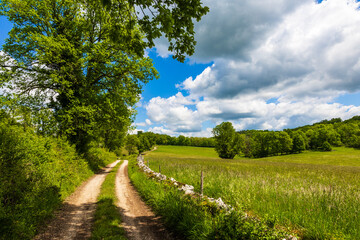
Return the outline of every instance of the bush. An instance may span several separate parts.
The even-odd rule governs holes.
[[[325,141],[322,145],[322,150],[325,151],[332,151],[332,148],[329,142]]]
[[[66,140],[52,137],[44,137],[37,135],[29,128],[27,132],[21,127],[12,122],[12,124],[2,121],[0,125],[0,239],[31,239],[35,234],[37,229],[46,219],[50,217],[55,209],[60,206],[61,202],[68,196],[85,180],[93,174],[89,167],[90,163],[93,169],[97,169],[116,158],[115,154],[109,153],[104,149],[92,148],[89,154],[88,164],[85,160],[78,155],[74,147],[69,145]]]
[[[93,172],[98,172],[101,168],[101,167],[105,166],[110,163],[116,161],[117,157],[115,153],[111,152],[104,148],[96,147],[92,146],[89,150],[84,156],[87,161],[90,168]]]
[[[129,155],[129,152],[124,148],[118,148],[114,151],[113,151],[116,155],[118,157],[125,156]]]

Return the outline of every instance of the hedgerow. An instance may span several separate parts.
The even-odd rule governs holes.
[[[51,216],[55,209],[59,207],[62,201],[74,191],[80,184],[94,173],[89,166],[91,166],[93,159],[86,160],[77,154],[75,148],[69,145],[65,139],[41,136],[37,134],[30,128],[26,130],[21,126],[3,119],[0,123],[0,233],[0,239],[31,239],[35,234],[39,226],[47,219]],[[93,158],[103,158],[101,162],[97,162],[96,166],[104,165],[116,158],[115,155],[104,154],[105,150],[102,149],[98,150],[93,150]]]

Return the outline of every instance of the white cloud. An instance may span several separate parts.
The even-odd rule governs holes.
[[[149,130],[147,131],[160,134],[164,134],[172,136],[177,135],[174,132],[170,130],[165,128],[162,126],[158,127],[155,127],[147,129]]]
[[[184,129],[200,133],[203,121],[210,120],[215,124],[224,121],[232,121],[238,130],[248,128],[271,129],[280,129],[297,126],[335,117],[346,119],[360,114],[360,108],[355,106],[346,106],[332,102],[341,94],[360,91],[360,49],[357,45],[360,41],[360,3],[349,0],[328,0],[318,4],[312,0],[290,1],[278,0],[252,1],[248,0],[240,1],[235,0],[221,1],[209,0],[204,3],[210,6],[211,11],[196,27],[197,32],[196,39],[198,43],[193,61],[214,61],[213,65],[207,68],[195,78],[190,77],[176,87],[188,92],[188,97],[180,93],[169,98],[153,98],[146,107],[149,117],[153,122],[160,123],[175,132],[179,132]]]
[[[153,124],[150,119],[146,119],[145,122],[135,123],[134,126],[143,127],[149,126]]]
[[[238,95],[251,94],[256,94],[261,97],[277,97],[284,95],[293,98],[303,98],[304,96],[319,97],[335,96],[344,91],[351,92],[360,90],[359,78],[360,72],[360,48],[356,47],[360,39],[360,14],[358,10],[360,3],[343,0],[329,0],[319,4],[310,1],[303,4],[295,10],[284,16],[273,29],[267,29],[267,33],[262,42],[248,49],[249,58],[239,56],[234,50],[232,55],[225,59],[220,55],[213,55],[215,64],[207,69],[194,80],[190,78],[184,81],[182,87],[197,96],[204,94],[211,97],[220,98],[232,98]],[[235,37],[230,34],[230,38]]]
[[[189,107],[195,104],[195,101],[183,96],[180,92],[177,94],[167,99],[158,97],[151,99],[146,107],[147,113],[151,121],[163,124],[172,131],[177,132],[192,132],[201,131],[201,122],[198,118],[198,113]]]
[[[251,57],[250,51],[263,41],[271,30],[281,21],[286,14],[291,13],[295,9],[301,5],[312,0],[294,0],[290,1],[282,0],[265,0],[261,1],[245,0],[229,0],[225,1],[211,0],[205,0],[203,4],[210,8],[210,12],[196,25],[195,30],[196,34],[195,39],[197,42],[195,57],[198,61],[211,61],[216,58],[233,59],[246,59]]]
[[[152,125],[152,124],[151,120],[147,119],[145,121],[146,125]]]

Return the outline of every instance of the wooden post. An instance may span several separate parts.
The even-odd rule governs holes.
[[[159,172],[161,175],[161,166],[159,164]]]
[[[201,198],[203,195],[203,171],[201,168],[201,186],[200,184],[201,192]]]

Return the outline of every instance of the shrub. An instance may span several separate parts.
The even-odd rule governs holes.
[[[331,151],[332,149],[332,148],[329,142],[325,141],[322,145],[322,150],[325,151]]]
[[[116,154],[112,152],[109,152],[107,149],[99,147],[92,146],[89,150],[84,156],[87,161],[90,168],[93,172],[98,172],[101,168],[101,167],[105,166],[110,163],[115,161],[117,158]]]
[[[13,122],[1,121],[0,127],[0,239],[31,239],[35,234],[37,229],[46,219],[50,217],[55,209],[60,206],[61,202],[74,191],[76,187],[93,174],[89,167],[90,163],[93,169],[97,169],[116,158],[115,154],[109,153],[104,149],[92,148],[89,154],[90,158],[88,160],[89,164],[77,154],[75,148],[69,145],[66,140],[52,137],[45,137],[35,134],[32,129],[25,130],[20,126]]]

